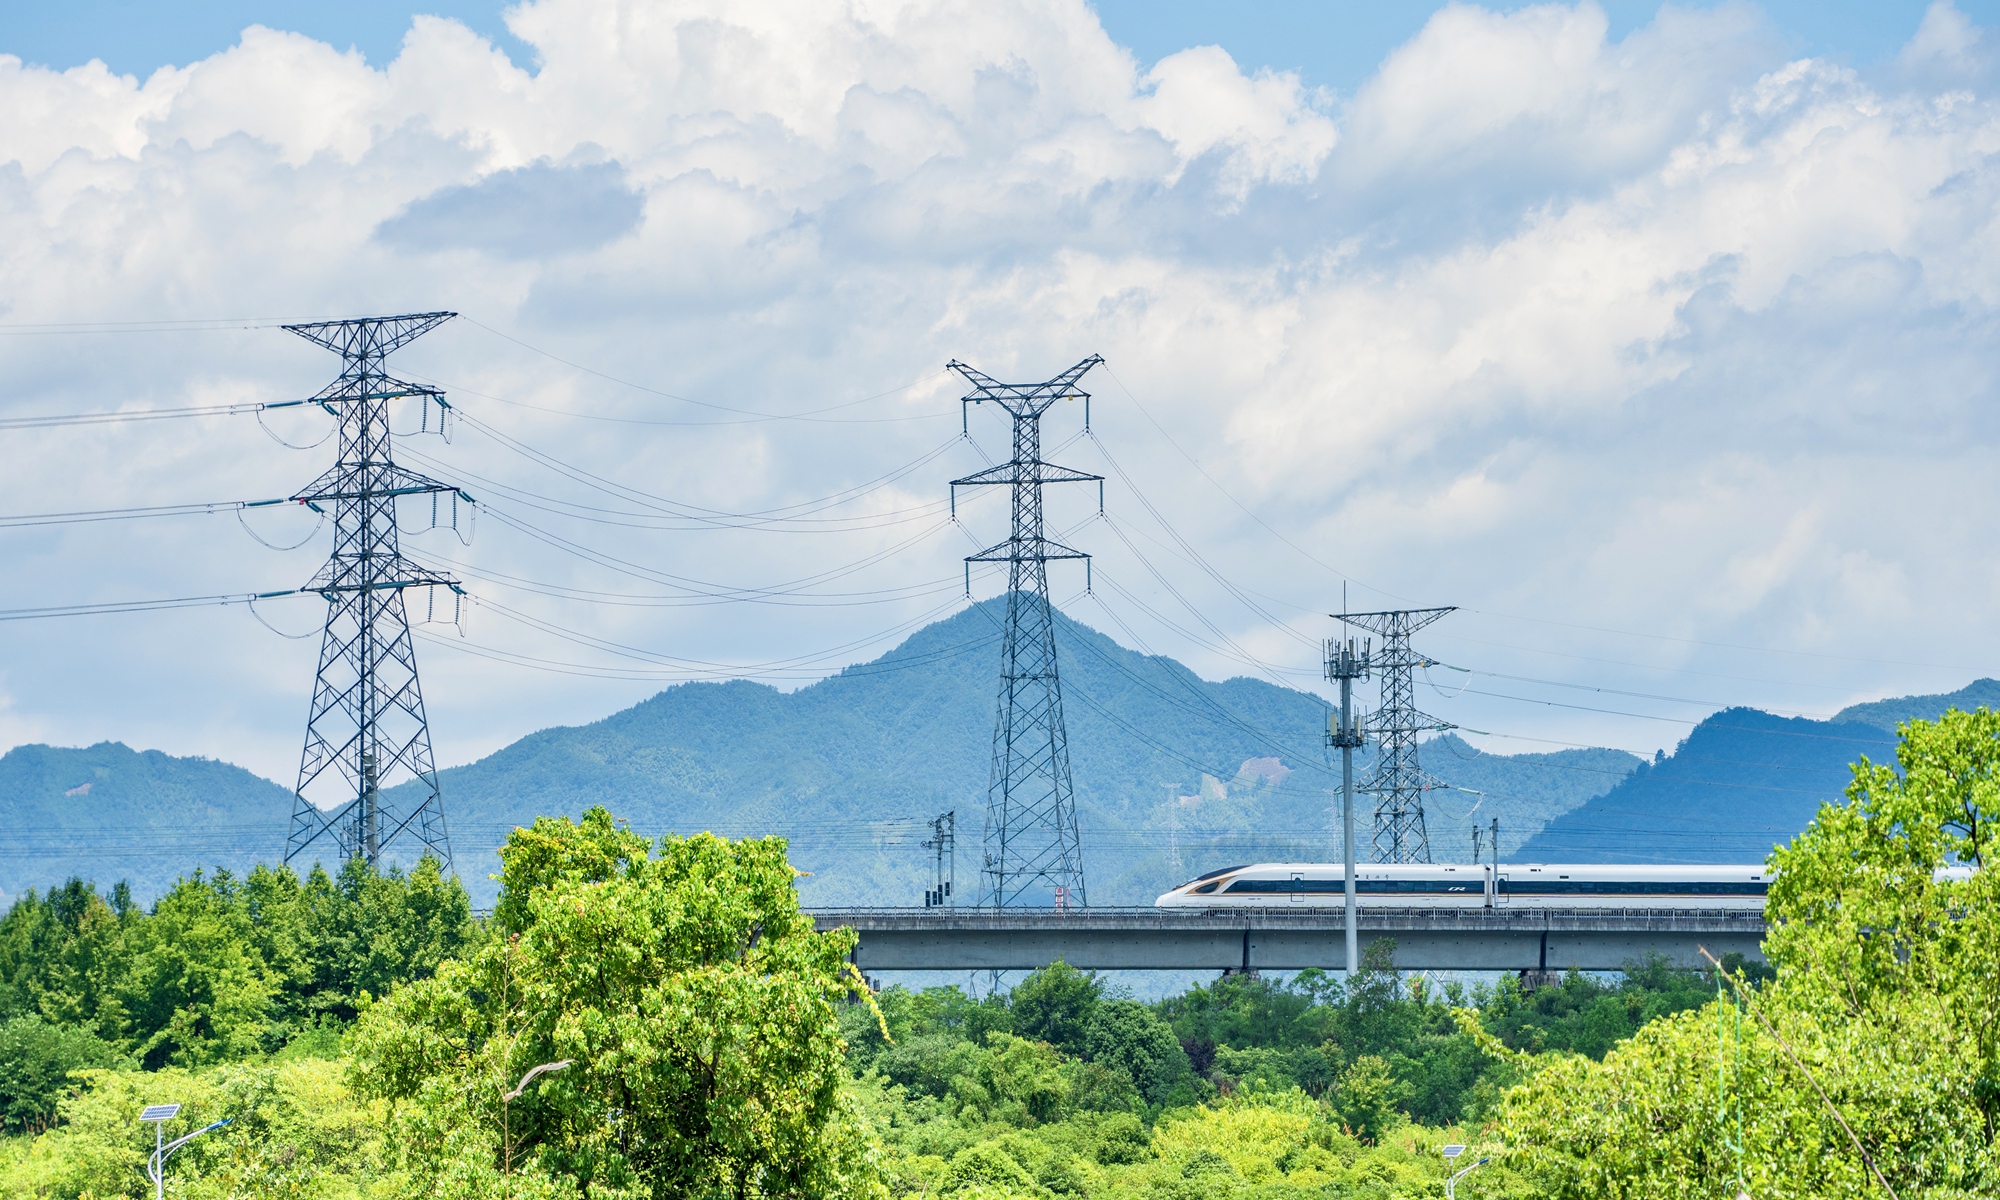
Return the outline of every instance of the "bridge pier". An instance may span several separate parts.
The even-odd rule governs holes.
[[[861,935],[853,959],[864,972],[895,970],[1022,970],[1043,967],[1059,959],[1079,968],[1243,971],[1345,968],[1344,918],[1340,910],[1174,910],[1168,909],[992,910],[968,909],[823,909],[812,913],[819,928],[852,927]],[[1381,938],[1394,939],[1393,963],[1401,970],[1611,971],[1657,954],[1676,967],[1704,967],[1698,946],[1719,957],[1734,951],[1759,962],[1765,925],[1761,910],[1458,910],[1369,908],[1359,914],[1362,948]]]

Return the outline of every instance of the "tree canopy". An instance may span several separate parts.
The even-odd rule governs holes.
[[[819,934],[799,907],[781,839],[729,841],[709,835],[649,841],[620,827],[599,807],[578,823],[545,817],[507,842],[493,938],[365,1011],[353,1036],[354,1081],[362,1093],[398,1103],[407,1168],[426,1189],[490,1187],[493,1170],[518,1170],[549,1185],[566,1178],[596,1194],[672,1197],[804,1197],[865,1195],[877,1188],[864,1134],[842,1093],[842,1045],[835,1003],[866,988],[845,960],[855,940],[851,929]],[[556,1061],[571,1065],[543,1077],[509,1106],[501,1099],[530,1068]]]
[[[1709,1006],[1652,1022],[1597,1062],[1577,1056],[1550,1055],[1506,1104],[1505,1136],[1556,1197],[1726,1194],[1741,1186],[1757,1197],[1966,1196],[2000,1193],[2000,1157],[1994,1148],[2000,1085],[1995,1014],[2000,1012],[2000,873],[1984,869],[2000,814],[2000,715],[1982,710],[1903,724],[1896,766],[1859,761],[1844,803],[1825,806],[1807,831],[1774,853],[1766,950],[1777,975],[1759,988],[1742,976]]]

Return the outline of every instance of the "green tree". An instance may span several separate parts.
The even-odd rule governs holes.
[[[130,969],[119,985],[120,999],[131,1021],[137,1054],[148,1069],[166,1065],[197,1066],[253,1054],[261,1050],[272,994],[264,960],[254,947],[249,916],[238,903],[238,884],[226,871],[206,880],[196,871],[161,898],[148,918],[133,924],[127,940],[131,952]]]
[[[59,1100],[73,1089],[70,1071],[119,1066],[122,1055],[87,1027],[55,1025],[31,1014],[0,1022],[0,1119],[11,1133],[46,1123],[57,1114]]]
[[[1404,1097],[1405,1089],[1395,1078],[1388,1063],[1376,1056],[1364,1055],[1353,1062],[1336,1081],[1333,1097],[1333,1107],[1346,1127],[1365,1143],[1375,1143],[1394,1118],[1397,1107]]]
[[[1196,1100],[1192,1068],[1172,1029],[1148,1007],[1126,998],[1101,1001],[1088,1020],[1082,1040],[1082,1051],[1088,1060],[1124,1070],[1147,1103],[1156,1107],[1177,1101],[1185,1105]]]
[[[1088,1026],[1103,994],[1103,984],[1094,973],[1080,971],[1060,960],[1029,975],[1010,992],[1009,1002],[1016,1034],[1073,1052],[1081,1049]]]
[[[119,905],[108,904],[91,883],[74,878],[43,895],[28,891],[0,920],[0,1016],[38,1015],[55,1024],[87,1026],[103,1039],[123,1039],[128,1022],[117,991],[131,964],[127,935],[139,916],[122,889],[113,898],[125,897]]]
[[[2000,872],[1981,870],[2000,811],[2000,716],[1982,710],[1902,725],[1898,771],[1862,760],[1843,804],[1824,806],[1809,829],[1775,853],[1766,950],[1778,972],[1762,989],[1739,979],[1751,1016],[1723,1003],[1657,1020],[1598,1062],[1571,1055],[1547,1055],[1531,1080],[1508,1097],[1503,1122],[1517,1158],[1537,1171],[1551,1196],[1714,1195],[1742,1184],[1755,1196],[1859,1196],[1880,1194],[1876,1171],[1903,1196],[1968,1196],[2000,1193],[2000,1156],[1996,1156],[1995,1013],[2000,1011]]]
[[[1338,997],[1339,984],[1330,984],[1321,972],[1304,972],[1290,984],[1242,974],[1228,975],[1207,986],[1197,985],[1178,996],[1162,1001],[1158,1009],[1184,1044],[1246,1048],[1263,1046],[1286,1048],[1317,1045],[1326,1038],[1327,1007],[1317,1001]]]
[[[399,1105],[397,1140],[424,1186],[480,1194],[507,1163],[599,1191],[670,1197],[867,1195],[881,1190],[861,1125],[841,1094],[841,1043],[834,1003],[860,990],[859,978],[845,962],[853,932],[817,933],[799,906],[782,839],[663,838],[655,844],[621,828],[599,807],[578,823],[544,817],[503,846],[497,936],[365,1010],[353,1037],[355,1086]],[[561,1059],[574,1065],[544,1078],[504,1111],[499,1096],[531,1066]]]

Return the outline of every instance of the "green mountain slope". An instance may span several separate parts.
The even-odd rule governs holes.
[[[1517,854],[1520,861],[1579,862],[1762,862],[1773,846],[1804,830],[1823,802],[1839,800],[1851,776],[1848,764],[1865,754],[1876,762],[1893,761],[1895,736],[1871,724],[1853,720],[1820,721],[1783,717],[1740,707],[1716,713],[1696,726],[1670,757],[1641,767],[1612,790],[1555,818]],[[1942,697],[1939,703],[1912,713],[1932,718],[1943,711]],[[1914,699],[1883,702],[1887,706],[1915,704]]]
[[[958,896],[972,898],[990,758],[998,662],[1000,601],[994,599],[928,627],[882,657],[791,693],[747,682],[682,684],[590,726],[544,730],[473,764],[445,771],[441,781],[466,876],[487,874],[477,863],[513,826],[537,813],[574,813],[601,802],[645,832],[783,833],[791,837],[809,903],[917,903],[933,869],[922,822],[948,809],[959,814]],[[1206,683],[1174,660],[1136,653],[1060,615],[1057,634],[1071,755],[1093,903],[1144,903],[1180,878],[1235,861],[1336,855],[1331,789],[1338,783],[1320,744],[1326,708],[1312,695],[1245,678]],[[1434,832],[1439,855],[1468,856],[1470,824],[1501,816],[1503,847],[1516,845],[1552,816],[1610,787],[1639,760],[1614,750],[1511,757],[1484,755],[1449,737],[1427,749],[1426,765],[1450,782],[1488,794],[1441,797]],[[491,890],[487,880],[468,878],[476,896]]]
[[[196,865],[223,866],[239,871],[280,855],[293,798],[288,790],[236,766],[205,758],[171,756],[158,751],[137,752],[119,743],[105,742],[85,748],[22,745],[0,756],[0,811],[4,811],[9,831],[0,842],[0,888],[9,900],[28,887],[45,888],[75,873],[104,882],[127,879],[140,899],[151,898]]]
[[[921,630],[880,658],[791,693],[749,682],[683,684],[587,726],[544,729],[476,762],[446,770],[440,779],[459,870],[479,904],[493,895],[494,849],[514,825],[603,804],[644,832],[779,833],[791,838],[809,903],[913,904],[929,883],[933,856],[921,847],[931,816],[958,813],[958,897],[974,899],[997,688],[1000,601],[987,601]],[[1334,771],[1321,744],[1327,713],[1318,697],[1250,678],[1206,682],[1172,659],[1139,654],[1080,624],[1057,616],[1063,694],[1092,904],[1143,903],[1188,875],[1245,860],[1336,857]],[[195,865],[240,869],[277,855],[292,803],[287,790],[225,764],[104,745],[80,751],[24,746],[0,760],[0,798],[28,833],[0,863],[0,887],[49,886],[75,871],[105,883],[127,877],[143,900]],[[1424,746],[1424,766],[1464,791],[1434,794],[1430,833],[1437,858],[1467,858],[1471,829],[1499,816],[1503,852],[1618,781],[1639,760],[1609,749],[1497,757],[1447,735]],[[1371,801],[1357,797],[1364,838]]]
[[[1909,696],[1853,705],[1842,710],[1833,717],[1834,722],[1857,722],[1893,732],[1899,724],[1912,719],[1934,720],[1945,711],[1953,708],[1969,712],[1981,707],[2000,708],[2000,680],[1982,678],[1953,693]]]

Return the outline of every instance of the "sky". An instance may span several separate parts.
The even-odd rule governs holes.
[[[468,603],[420,598],[419,658],[440,764],[463,763],[542,727],[595,720],[679,680],[740,677],[799,687],[964,604],[964,556],[1006,536],[1005,503],[947,485],[997,460],[1008,431],[990,407],[961,415],[953,358],[1007,381],[1040,381],[1095,353],[1089,431],[1074,404],[1046,418],[1047,457],[1108,480],[1050,492],[1051,530],[1096,560],[1051,569],[1063,610],[1134,648],[1180,658],[1211,679],[1245,674],[1320,692],[1319,646],[1337,609],[1458,606],[1424,634],[1420,704],[1496,754],[1606,744],[1651,754],[1726,704],[1821,716],[1861,699],[1951,689],[1996,671],[1995,378],[1999,273],[2000,5],[1151,5],[1073,0],[873,0],[834,4],[544,0],[516,7],[219,3],[190,11],[109,0],[0,15],[0,264],[1,610],[274,591],[305,584],[328,551],[328,533],[296,507],[33,524],[22,516],[287,497],[332,462],[325,414],[308,409],[30,428],[21,417],[294,400],[330,382],[339,360],[277,326],[322,317],[448,309],[462,314],[391,360],[404,378],[444,389],[459,416],[441,438],[434,413],[399,412],[399,462],[466,487],[478,506],[403,509],[406,551],[467,581]],[[0,745],[111,741],[233,761],[290,785],[315,666],[320,601],[293,599],[0,623]]]

